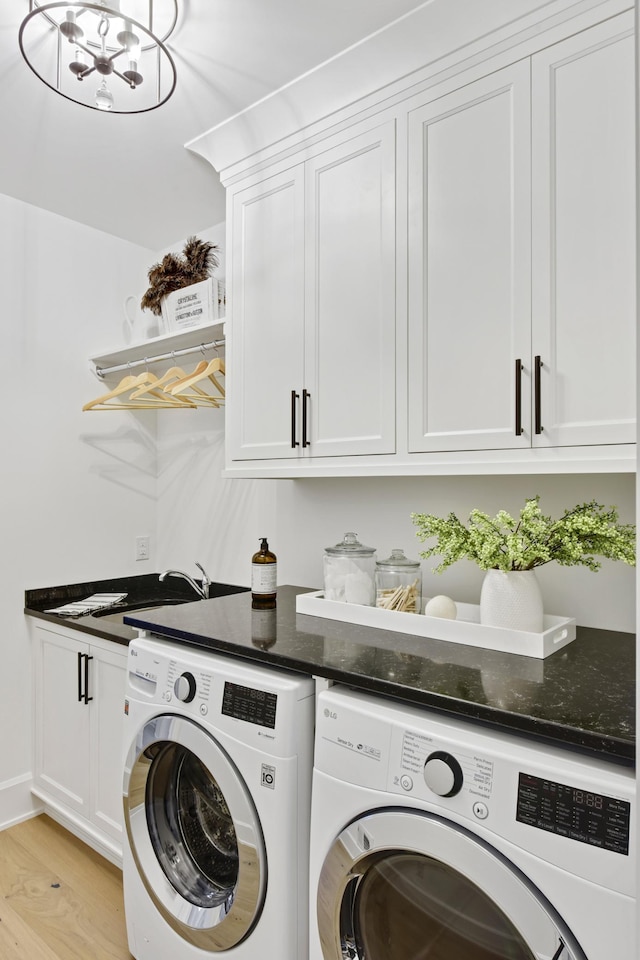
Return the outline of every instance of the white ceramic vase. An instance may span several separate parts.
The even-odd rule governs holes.
[[[539,633],[543,631],[543,600],[534,570],[520,571],[504,571],[491,569],[486,572],[481,589],[480,604],[480,622],[484,625],[494,626],[529,632]]]

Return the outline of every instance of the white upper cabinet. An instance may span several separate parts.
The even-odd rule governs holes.
[[[228,278],[231,294],[226,332],[228,365],[227,472],[239,476],[316,476],[635,471],[636,270],[634,17],[624,0],[554,0],[553,8],[533,0],[482,3],[483,26],[457,23],[447,0],[435,0],[353,50],[200,139],[197,149],[215,164],[228,193]],[[367,62],[373,78],[368,93],[335,103],[348,66]],[[421,70],[407,68],[417,34],[429,37]],[[305,89],[315,94],[303,105]]]
[[[231,195],[231,280],[233,319],[228,336],[229,384],[229,452],[231,459],[295,458],[392,453],[395,446],[395,130],[393,121],[359,132],[355,128],[332,147]]]
[[[409,452],[520,447],[530,445],[530,436],[518,427],[530,421],[530,395],[526,373],[515,367],[517,359],[528,365],[530,352],[530,73],[528,61],[522,61],[411,111],[408,118],[409,280]]]
[[[636,251],[635,233],[634,56],[633,13],[621,15],[576,35],[532,57],[533,180],[532,185],[533,237],[533,272],[532,303],[534,360],[540,356],[538,432],[534,423],[534,444],[556,446],[634,442],[635,438],[635,291]]]
[[[409,118],[409,452],[631,444],[635,439],[635,319],[634,58],[632,14],[617,17],[575,35],[523,61],[413,111]]]
[[[226,332],[226,352],[229,371],[234,371],[228,383],[228,453],[232,459],[285,458],[299,455],[292,443],[292,390],[300,392],[304,378],[304,167],[299,165],[238,192],[230,198],[231,232],[231,254],[227,267],[227,282],[230,278],[233,319]]]
[[[306,163],[307,212],[306,223],[305,385],[309,393],[307,442],[311,456],[393,453],[395,449],[395,126],[392,120],[331,149]]]

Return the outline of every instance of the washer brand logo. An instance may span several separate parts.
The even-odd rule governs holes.
[[[276,771],[274,766],[263,764],[261,766],[261,786],[271,789],[275,789],[275,777]]]
[[[328,708],[324,708],[324,714],[325,718],[332,719],[337,719],[337,713],[336,711],[332,711]]]

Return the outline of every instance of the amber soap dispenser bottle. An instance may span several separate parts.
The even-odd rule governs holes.
[[[252,605],[255,608],[267,609],[276,607],[277,573],[277,557],[270,549],[266,538],[260,538],[261,542],[260,549],[252,556],[251,569],[251,583]]]

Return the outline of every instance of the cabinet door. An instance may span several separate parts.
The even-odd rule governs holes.
[[[113,650],[92,647],[93,659],[90,664],[90,695],[94,697],[92,702],[91,753],[93,762],[92,777],[91,818],[97,827],[121,844],[123,827],[122,810],[122,778],[123,774],[122,757],[124,704],[126,684],[126,648],[113,644]]]
[[[539,427],[543,431],[534,436],[534,445],[572,445],[634,442],[635,438],[635,230],[634,63],[633,12],[612,19],[563,41],[535,56],[532,62],[533,200],[533,354],[541,358]]]
[[[306,245],[305,380],[310,456],[322,456],[394,453],[395,446],[395,123],[394,119],[350,138],[306,163]]]
[[[266,179],[235,194],[230,201],[231,226],[230,249],[231,323],[227,326],[228,362],[231,371],[228,399],[229,451],[232,460],[294,457],[300,455],[301,447],[292,447],[292,390],[300,394],[303,387],[304,337],[304,170],[302,163],[283,173]]]
[[[84,660],[79,658],[89,654],[89,645],[50,630],[37,627],[35,655],[35,736],[36,746],[35,769],[36,783],[53,798],[85,817],[89,817],[90,777],[90,707],[80,695],[84,688]]]
[[[530,62],[522,61],[411,111],[408,118],[409,178],[408,272],[409,284],[409,399],[408,422],[410,452],[525,447],[532,443],[528,429],[530,413]],[[524,370],[516,369],[516,361],[521,359]]]

